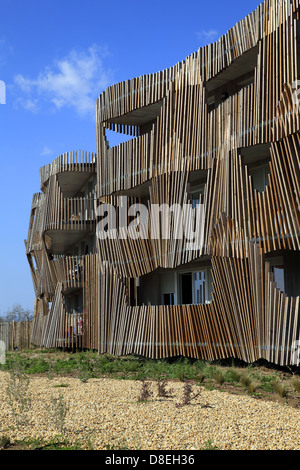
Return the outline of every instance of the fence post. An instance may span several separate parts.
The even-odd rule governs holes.
[[[13,351],[14,349],[14,343],[15,327],[15,322],[13,319],[12,326],[12,347],[11,345],[12,349]]]

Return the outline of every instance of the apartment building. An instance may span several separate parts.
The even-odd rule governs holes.
[[[125,355],[132,354],[154,358],[184,356],[208,360],[237,358],[249,363],[262,359],[281,365],[299,365],[300,335],[299,299],[300,293],[300,203],[299,50],[300,5],[298,0],[267,0],[215,42],[202,48],[171,68],[113,85],[101,94],[96,103],[96,154],[77,152],[63,154],[41,171],[41,192],[33,197],[26,250],[36,295],[35,314],[32,343],[46,347],[75,347],[96,349],[101,354]],[[126,142],[110,148],[108,133],[112,131],[126,135]]]

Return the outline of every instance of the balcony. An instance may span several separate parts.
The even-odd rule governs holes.
[[[51,262],[51,270],[55,273],[55,277],[56,283],[61,281],[63,288],[63,292],[67,291],[76,290],[82,288],[83,284],[84,268],[84,256],[54,256]]]
[[[154,158],[154,133],[151,132],[121,144],[116,147],[108,148],[98,164],[99,168],[99,175],[101,176],[100,183],[98,188],[99,196],[107,196],[115,193],[126,194],[130,190],[144,184],[151,179],[152,175],[153,162]]]
[[[144,124],[155,118],[160,109],[161,103],[160,103],[167,94],[169,83],[172,77],[172,69],[167,69],[155,74],[145,75],[113,85],[103,92],[97,100],[96,115],[97,124],[104,122],[110,123],[112,125],[122,125],[129,126],[129,132],[131,127],[138,125]]]
[[[49,180],[52,176],[56,176],[60,186],[65,196],[70,197],[80,191],[88,182],[91,178],[92,175],[96,173],[96,154],[80,151],[74,151],[69,153],[65,153],[56,158],[51,164],[45,166],[40,169],[40,176],[41,188],[44,192]]]
[[[90,197],[74,198],[65,198],[59,197],[56,204],[49,207],[47,211],[45,207],[45,216],[43,228],[47,249],[54,254],[59,254],[68,252],[71,248],[85,238],[95,233],[96,227],[96,199],[92,194]]]

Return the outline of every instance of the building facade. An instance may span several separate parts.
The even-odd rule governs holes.
[[[96,103],[96,154],[77,152],[61,155],[51,164],[41,169],[41,192],[33,196],[28,237],[25,243],[36,295],[35,314],[32,342],[38,346],[91,348],[114,355],[134,354],[154,358],[182,356],[211,360],[237,358],[249,363],[262,359],[281,365],[299,365],[300,335],[299,303],[300,299],[300,141],[299,104],[300,0],[267,0],[216,42],[202,48],[171,68],[111,86],[100,95]],[[115,147],[109,146],[108,129],[133,137]]]

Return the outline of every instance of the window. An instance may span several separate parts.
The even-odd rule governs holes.
[[[269,180],[270,168],[269,164],[265,164],[267,165],[263,165],[255,167],[249,168],[249,174],[252,178],[254,191],[255,190],[256,190],[260,192],[264,192],[269,184]]]
[[[271,158],[270,147],[270,143],[266,144],[261,144],[249,147],[241,148],[240,153],[242,160],[243,165],[247,167],[249,176],[251,176],[253,184],[253,189],[260,192],[264,192],[269,184],[270,164]]]
[[[202,271],[193,274],[193,279],[194,299],[193,299],[195,304],[204,304],[206,300],[206,276],[204,271]]]
[[[205,195],[204,194],[205,184],[201,185],[198,188],[190,190],[189,194],[189,198],[192,204],[192,207],[195,208],[201,203],[201,196]]]
[[[183,305],[200,304],[205,304],[208,299],[207,290],[207,274],[206,270],[196,272],[186,273],[180,274],[179,278],[179,282],[181,297],[181,302]]]
[[[164,305],[167,306],[173,306],[175,304],[174,293],[167,293],[169,294],[164,294],[163,299],[164,297]]]
[[[210,302],[212,298],[213,288],[212,268],[210,262],[205,261],[201,267],[185,268],[184,270],[157,270],[151,273],[145,275],[140,278],[140,287],[138,292],[137,305],[162,305],[169,306],[182,305],[205,304]]]
[[[300,273],[299,269],[300,261],[300,251],[283,251],[280,256],[276,256],[275,252],[268,255],[264,260],[270,264],[270,270],[273,274],[277,289],[278,289],[289,297],[299,297],[300,293]]]
[[[282,265],[276,265],[278,266],[273,266],[272,271],[273,269],[274,276],[274,280],[276,283],[277,287],[281,292],[285,292],[284,272],[284,266]]]
[[[198,170],[200,171],[193,172],[191,173],[188,185],[188,196],[193,208],[194,208],[198,207],[196,206],[202,203],[206,184],[207,184],[208,172],[207,170]]]

